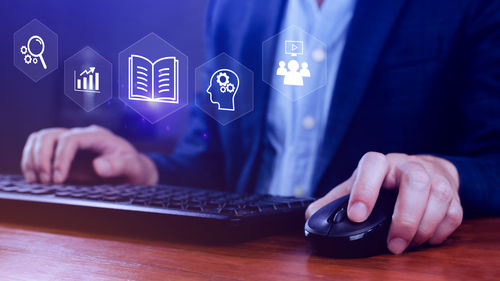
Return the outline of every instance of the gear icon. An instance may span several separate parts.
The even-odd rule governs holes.
[[[32,60],[32,57],[29,55],[25,55],[24,58],[25,63],[27,64],[31,64]]]
[[[227,92],[232,93],[235,91],[235,87],[232,83],[228,83],[226,87],[227,88]]]
[[[222,86],[221,88],[220,86],[220,91],[221,93],[225,93],[227,89],[226,87]]]
[[[37,58],[33,58],[32,60],[33,64],[37,64],[38,60]]]
[[[217,84],[218,82],[219,86],[224,87],[229,83],[229,77],[226,72],[221,72],[217,75],[216,80],[217,78]],[[221,78],[224,77],[224,81],[221,81]]]
[[[21,54],[26,55],[28,51],[26,46],[22,46],[20,49]]]

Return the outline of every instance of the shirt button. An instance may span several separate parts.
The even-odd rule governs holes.
[[[305,129],[310,130],[314,128],[315,124],[315,119],[312,117],[310,116],[308,116],[304,118],[302,122],[302,125]]]
[[[316,62],[320,62],[324,60],[325,60],[326,56],[326,52],[321,48],[316,48],[312,53],[312,57]]]
[[[295,197],[304,197],[305,193],[304,189],[300,186],[297,186],[295,187],[293,192]]]

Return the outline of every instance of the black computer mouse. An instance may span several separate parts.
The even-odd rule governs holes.
[[[311,246],[314,253],[321,255],[340,258],[350,258],[374,256],[388,252],[387,245],[387,237],[397,196],[397,191],[391,190],[381,189],[376,203],[370,215],[364,222],[358,223],[350,221],[347,216],[347,207],[349,199],[349,195],[340,198],[324,206],[315,213],[306,221],[305,228],[305,235]]]

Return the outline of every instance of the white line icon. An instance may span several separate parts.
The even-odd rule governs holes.
[[[132,54],[128,60],[128,100],[170,103],[179,104],[179,92],[178,88],[179,70],[179,62],[176,57],[164,57],[153,62],[147,58],[139,55]]]
[[[43,54],[45,50],[45,44],[43,40],[40,36],[36,35],[32,35],[29,39],[26,45],[23,45],[20,49],[21,54],[24,55],[24,62],[27,64],[37,64],[39,59],[44,69],[48,69],[47,68],[45,61],[43,57]],[[35,49],[36,45],[36,44],[40,45]],[[36,51],[32,51],[34,50],[38,50]]]
[[[74,71],[74,91],[82,92],[100,93],[100,73],[95,71],[96,67],[90,67],[82,71],[77,77],[77,73],[78,72]]]
[[[300,63],[294,58],[299,55],[303,55],[304,49],[304,45],[303,41],[299,41],[285,40],[285,54],[292,56],[292,59],[287,62],[280,60],[278,64],[279,65],[276,71],[276,76],[284,76],[283,83],[284,85],[299,86],[304,86],[304,77],[312,77],[309,68],[309,64],[305,61]]]
[[[235,97],[238,90],[240,81],[238,75],[233,71],[229,69],[219,69],[213,73],[210,79],[210,84],[206,91],[210,96],[210,100],[212,104],[217,104],[218,110],[229,111],[235,111]]]
[[[304,45],[303,41],[297,41],[289,40],[285,40],[285,54],[293,56],[303,55],[303,45]]]

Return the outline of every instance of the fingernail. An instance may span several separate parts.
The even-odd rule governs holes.
[[[111,167],[108,161],[101,159],[100,159],[95,162],[96,169],[99,175],[103,176],[107,176],[111,174]]]
[[[366,218],[368,214],[367,213],[367,209],[366,205],[360,202],[355,202],[351,207],[349,211],[349,218],[354,221],[359,222],[364,221]]]
[[[47,173],[43,172],[41,173],[40,174],[40,178],[43,183],[48,183],[50,181],[50,177]]]
[[[406,248],[408,244],[409,243],[405,240],[401,238],[398,237],[396,238],[391,239],[388,245],[389,250],[393,253],[396,254],[401,254]]]
[[[26,180],[28,183],[32,183],[36,182],[36,175],[32,172],[26,172],[25,175]]]
[[[58,183],[60,183],[64,180],[62,178],[62,174],[59,170],[55,170],[53,177],[54,177],[54,181]]]

